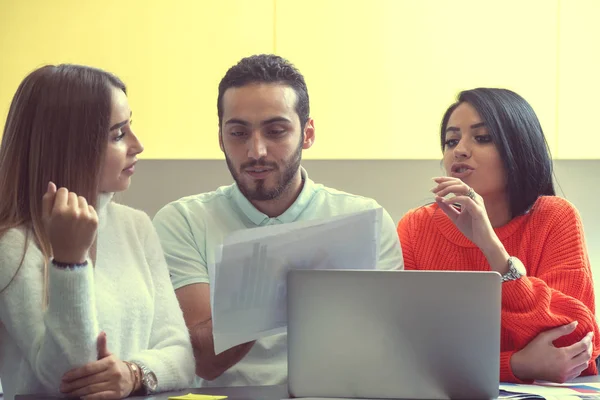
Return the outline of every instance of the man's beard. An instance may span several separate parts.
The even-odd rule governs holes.
[[[238,172],[226,152],[225,155],[226,161],[231,174],[243,195],[249,200],[254,201],[260,201],[273,200],[278,198],[289,189],[296,174],[300,166],[301,160],[303,139],[301,141],[296,150],[288,160],[287,159],[283,166],[284,169],[274,187],[270,189],[265,186],[266,180],[256,180],[254,187],[250,187],[244,184],[240,176],[245,168],[265,166],[264,167],[272,168],[273,174],[280,170],[276,163],[268,163],[263,160],[256,160],[242,164]]]

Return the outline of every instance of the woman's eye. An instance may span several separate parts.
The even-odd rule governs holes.
[[[458,140],[456,139],[450,139],[445,141],[445,146],[449,148],[454,147],[458,144]]]
[[[483,143],[487,143],[492,142],[492,137],[489,135],[478,135],[477,137],[476,135],[476,140],[479,142]]]
[[[117,142],[123,139],[126,133],[121,130],[123,129],[119,129],[118,131],[118,135],[114,138],[114,141],[118,141]]]

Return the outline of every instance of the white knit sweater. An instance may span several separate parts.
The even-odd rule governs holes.
[[[97,359],[96,340],[100,331],[106,331],[109,351],[120,359],[134,361],[145,365],[157,375],[159,391],[188,387],[194,376],[194,362],[188,332],[172,287],[160,243],[149,218],[145,213],[111,202],[112,195],[102,194],[98,201],[99,226],[97,249],[97,263],[94,269],[89,259],[88,266],[76,269],[59,269],[49,264],[49,302],[45,311],[43,305],[43,255],[31,239],[22,267],[16,272],[24,251],[25,229],[11,229],[0,240],[0,289],[4,288],[17,272],[15,279],[0,295],[0,374],[6,399],[12,399],[16,394],[39,393],[58,394],[62,376],[67,371]]]

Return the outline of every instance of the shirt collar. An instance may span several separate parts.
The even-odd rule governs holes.
[[[280,223],[287,223],[296,221],[297,219],[312,199],[315,192],[315,185],[313,181],[309,179],[306,170],[302,167],[300,167],[303,182],[303,186],[300,193],[292,205],[279,216],[271,218],[257,209],[252,204],[241,192],[237,184],[234,184],[233,191],[233,201],[246,216],[257,226],[265,225],[271,219],[278,221]]]

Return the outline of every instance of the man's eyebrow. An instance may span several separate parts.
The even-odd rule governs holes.
[[[224,125],[233,124],[237,124],[245,126],[249,126],[250,124],[249,122],[241,119],[236,118],[232,118],[226,121],[225,121]]]
[[[289,118],[281,117],[275,117],[261,122],[261,125],[266,125],[279,122],[289,123],[293,122],[288,119]]]

